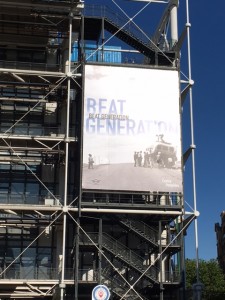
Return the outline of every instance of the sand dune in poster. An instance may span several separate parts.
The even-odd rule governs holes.
[[[125,163],[124,164],[102,165],[94,166],[94,169],[88,169],[88,165],[84,165],[83,170],[83,183],[84,187],[87,187],[92,190],[108,190],[129,191],[157,191],[178,192],[182,192],[182,182],[179,169],[146,168],[142,167],[143,168],[136,167],[135,168],[133,164]]]

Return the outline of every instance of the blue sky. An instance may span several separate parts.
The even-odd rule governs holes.
[[[224,157],[225,141],[225,119],[224,70],[225,66],[224,51],[225,45],[224,38],[225,20],[224,16],[225,8],[225,1],[216,1],[216,4],[210,1],[202,0],[189,0],[191,49],[192,73],[192,78],[195,83],[193,89],[193,99],[196,152],[195,150],[196,170],[197,204],[197,209],[201,212],[198,221],[199,247],[199,257],[206,260],[217,257],[216,240],[216,235],[214,231],[214,227],[215,223],[220,222],[220,214],[225,208],[225,178],[224,174],[225,170],[225,161]],[[140,26],[150,33],[155,27],[165,6],[152,3],[144,10],[136,20]],[[191,170],[191,160],[189,160],[185,170],[185,199],[192,207],[193,205]],[[194,228],[193,224],[189,227],[186,239],[186,257],[191,258],[195,258],[195,251]],[[131,16],[147,3],[132,3],[124,0],[114,0]],[[185,0],[180,0],[179,17],[179,32],[180,34],[186,23],[185,8]],[[187,117],[184,117],[184,152],[191,143],[188,132],[189,126]],[[182,64],[181,71],[187,75],[187,56],[184,43],[184,48],[182,52]],[[85,3],[103,3],[112,7],[116,7],[112,0],[98,1],[89,0]],[[187,99],[184,107],[187,112],[189,108],[189,100]]]
[[[196,175],[197,197],[197,207],[200,212],[200,216],[198,220],[199,238],[199,256],[203,259],[217,258],[216,241],[216,236],[214,230],[214,224],[220,221],[220,214],[225,208],[224,196],[225,192],[224,172],[225,168],[224,152],[225,140],[224,136],[225,124],[224,111],[225,107],[224,98],[224,70],[223,53],[225,45],[223,41],[225,22],[223,15],[225,9],[225,5],[224,1],[217,1],[216,5],[209,1],[190,1],[191,41],[192,71],[192,77],[195,82],[193,89],[194,115],[196,154]],[[186,244],[186,255],[193,258],[195,254],[193,250],[192,238],[194,231],[192,225],[189,229]],[[187,183],[191,184],[189,180]]]

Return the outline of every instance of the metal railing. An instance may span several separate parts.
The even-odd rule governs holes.
[[[5,271],[3,271],[5,270],[0,268],[0,273],[2,273],[0,279],[22,280],[26,279],[27,280],[60,280],[61,278],[61,273],[59,269],[57,268],[50,268],[42,266],[37,267],[31,266],[26,267],[19,265],[16,267],[11,267]],[[84,282],[96,282],[98,279],[98,271],[88,268],[90,269],[79,269],[78,272],[78,280]],[[66,268],[65,271],[65,280],[74,280],[74,269],[70,268]]]
[[[134,231],[144,237],[144,238],[152,243],[156,246],[158,246],[158,232],[143,222],[138,221],[130,219],[121,219],[120,222],[121,223],[127,226],[127,228],[128,228]]]
[[[116,255],[116,257],[120,259],[128,264],[136,270],[142,273],[145,271],[145,276],[154,281],[157,281],[157,277],[159,273],[159,269],[154,266],[152,266],[146,273],[147,266],[144,265],[144,261],[142,257],[137,254],[133,251],[108,235],[104,233],[102,238],[102,242],[105,248],[111,252]]]
[[[63,197],[58,195],[50,196],[45,196],[24,194],[2,193],[0,191],[0,205],[3,204],[17,204],[30,205],[59,206],[63,205]],[[68,195],[67,198],[67,202],[69,206],[71,202],[73,204],[71,205],[76,205],[78,201],[74,201],[74,197],[72,195]]]
[[[90,203],[90,202],[94,205],[103,204],[109,206],[113,204],[117,204],[134,205],[143,205],[148,207],[149,205],[158,206],[181,207],[183,204],[183,195],[180,193],[175,193],[155,192],[148,192],[150,193],[130,194],[127,195],[123,194],[103,194],[83,193],[82,199],[82,203]]]
[[[133,22],[129,21],[128,23],[129,19],[116,12],[115,12],[107,6],[95,5],[85,5],[84,11],[84,15],[88,17],[104,17],[117,27],[122,28],[121,30],[126,32],[130,35],[136,38],[141,42],[147,44],[145,45],[150,44],[150,39],[147,34],[143,33]]]
[[[38,125],[32,125],[26,126],[19,124],[14,125],[9,131],[10,125],[5,126],[1,124],[0,131],[0,135],[10,135],[29,136],[48,136],[53,138],[57,137],[61,137],[64,138],[65,136],[65,130],[59,127],[53,127]],[[75,128],[70,128],[70,132],[69,133],[71,137],[75,136]]]
[[[11,280],[61,280],[61,271],[57,268],[50,268],[43,266],[26,266],[18,265],[9,268],[4,271],[4,268],[0,268],[0,279]],[[129,289],[125,281],[124,282],[117,276],[111,276],[104,268],[101,273],[102,273],[102,277],[101,282],[106,284],[106,281],[110,288],[112,287],[116,289],[116,293],[121,296],[125,292]],[[99,270],[94,270],[89,268],[87,269],[78,269],[78,281],[83,282],[99,282]],[[162,277],[164,283],[175,283],[179,282],[180,278],[179,272],[163,272]],[[73,281],[75,272],[73,268],[65,268],[65,280],[69,280]],[[131,294],[134,295],[134,293]]]
[[[142,273],[146,271],[147,266],[144,265],[144,261],[143,258],[130,249],[111,237],[105,233],[102,236],[102,243],[103,247],[107,249],[110,252],[115,255],[115,258],[117,258],[121,260],[132,267],[135,270]],[[157,281],[159,270],[154,266],[153,266],[145,273],[145,277],[146,277],[152,281]],[[96,245],[98,242],[98,234],[96,233],[88,233],[88,235],[91,239],[91,240],[86,236],[82,235],[82,241],[85,245],[85,243],[92,244],[92,240]]]
[[[103,232],[102,239],[102,243],[103,247],[113,254],[118,259],[122,261],[126,264],[130,266],[135,270],[140,273],[144,273],[148,267],[148,265],[145,265],[145,260],[139,255],[130,249],[107,234]],[[88,236],[83,234],[80,235],[80,243],[84,245],[98,245],[99,237],[98,233],[88,233]],[[163,271],[162,276],[163,282],[170,283],[176,283],[180,281],[180,271]],[[159,282],[160,278],[160,269],[153,265],[145,274],[145,278],[148,278],[152,282]],[[105,273],[106,277],[108,273],[105,271],[103,271],[103,276]]]
[[[22,280],[26,279],[27,280],[58,280],[61,278],[61,274],[58,268],[50,268],[43,266],[36,267],[34,266],[29,266],[25,267],[21,265],[16,266],[18,267],[13,267],[13,266],[9,268],[4,271],[4,269],[0,269],[1,279]],[[65,280],[73,280],[74,278],[74,270],[72,269],[65,269]]]
[[[160,243],[158,235],[159,235],[157,231],[149,226],[145,223],[140,221],[129,219],[122,219],[121,218],[120,223],[124,224],[126,227],[132,230],[143,237],[155,246],[158,246]],[[174,246],[180,246],[180,237],[174,239],[174,235],[172,234],[168,231],[165,235],[162,235],[161,240],[162,238],[161,242],[163,246],[166,246],[173,241],[171,245]]]
[[[61,72],[62,67],[58,64],[39,63],[33,62],[24,62],[16,61],[0,60],[0,68],[11,69],[20,69],[25,70],[40,71],[59,72]]]

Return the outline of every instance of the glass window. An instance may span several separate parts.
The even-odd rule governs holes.
[[[26,192],[25,196],[26,198],[26,202],[32,204],[38,204],[39,200],[39,184],[37,183],[27,183],[26,186]]]
[[[35,279],[36,277],[35,259],[36,255],[36,249],[34,248],[28,248],[23,255],[21,259],[21,275],[23,279]]]

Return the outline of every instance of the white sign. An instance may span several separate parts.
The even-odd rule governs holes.
[[[92,292],[92,300],[108,300],[110,297],[110,292],[108,288],[104,285],[99,285],[95,287]]]

